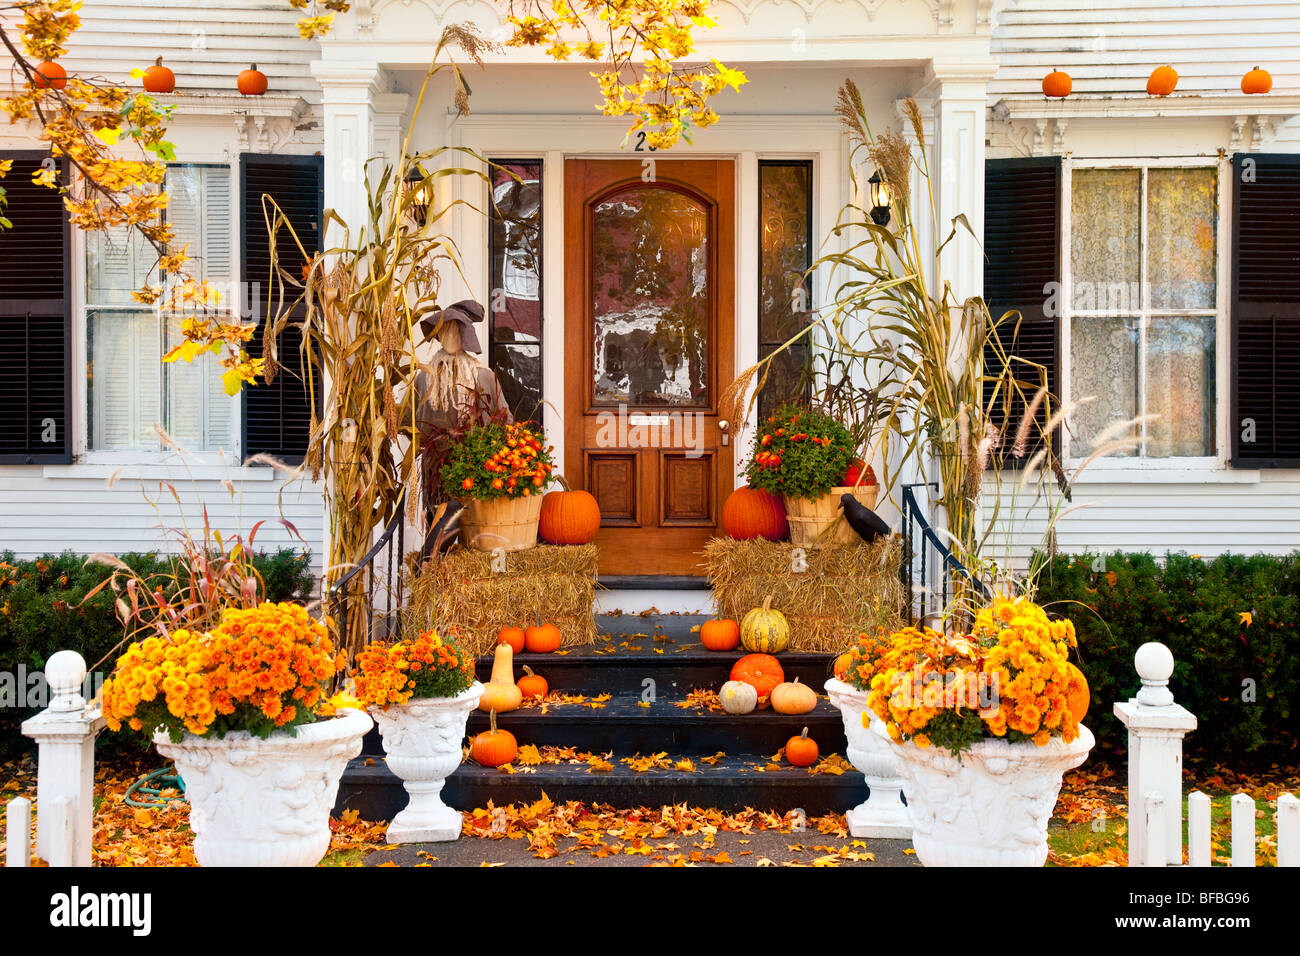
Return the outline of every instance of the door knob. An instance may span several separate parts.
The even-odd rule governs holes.
[[[730,425],[729,421],[725,419],[719,419],[717,423],[719,430],[721,433],[721,445],[726,446],[729,444],[729,435],[728,433]]]

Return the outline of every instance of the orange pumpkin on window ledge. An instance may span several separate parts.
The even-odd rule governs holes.
[[[48,88],[58,90],[64,89],[67,83],[67,74],[65,68],[60,64],[54,61],[45,61],[35,67],[32,83],[35,88],[40,89]]]
[[[250,68],[241,72],[237,78],[237,88],[239,93],[246,96],[257,96],[264,95],[268,88],[268,78],[258,69],[255,63]]]
[[[1151,73],[1146,86],[1147,94],[1155,96],[1168,96],[1176,89],[1179,77],[1171,65],[1166,64],[1158,67]]]
[[[1053,98],[1064,98],[1072,92],[1072,79],[1066,72],[1055,70],[1042,79],[1042,90],[1045,96]]]
[[[1244,75],[1241,82],[1241,89],[1243,93],[1256,95],[1269,93],[1272,88],[1272,76],[1266,71],[1257,66]]]
[[[163,65],[162,57],[158,56],[153,65],[145,69],[142,78],[143,89],[148,93],[157,94],[169,94],[175,91],[175,75],[171,69]]]

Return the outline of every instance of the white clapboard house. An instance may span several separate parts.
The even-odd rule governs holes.
[[[847,143],[833,109],[835,89],[850,76],[865,95],[873,129],[903,129],[899,101],[916,97],[929,125],[939,223],[963,212],[984,244],[960,237],[946,270],[958,294],[984,293],[995,314],[1014,307],[1026,315],[1016,349],[1046,366],[1063,400],[1091,395],[1062,451],[1076,461],[1097,429],[1116,418],[1157,413],[1140,452],[1095,463],[1077,486],[1074,500],[1095,502],[1062,520],[1057,542],[1064,551],[1288,552],[1300,546],[1300,7],[1272,0],[714,0],[715,31],[702,31],[700,53],[745,70],[749,84],[715,99],[722,121],[668,152],[651,154],[620,118],[601,117],[589,65],[552,62],[536,51],[509,49],[472,76],[472,114],[456,118],[447,85],[435,89],[412,134],[413,149],[463,145],[515,170],[540,221],[540,255],[521,268],[508,231],[469,213],[455,219],[469,286],[446,277],[447,301],[504,289],[509,303],[477,332],[513,404],[545,403],[544,419],[566,473],[599,497],[610,535],[652,526],[671,547],[610,549],[601,569],[663,608],[708,600],[703,592],[655,590],[693,580],[696,541],[714,528],[747,444],[741,422],[725,437],[714,414],[720,388],[786,336],[790,319],[784,269],[812,261],[850,190]],[[68,232],[49,193],[24,184],[41,145],[23,125],[0,128],[0,155],[19,159],[7,182],[15,230],[0,237],[0,547],[24,555],[158,547],[158,524],[177,521],[175,504],[149,505],[160,479],[172,480],[189,509],[202,500],[219,526],[284,514],[314,543],[325,533],[321,488],[243,461],[256,452],[301,457],[308,419],[301,384],[286,376],[227,399],[214,366],[161,366],[169,330],[129,302],[145,261],[129,241]],[[365,199],[356,171],[372,156],[395,157],[442,25],[469,19],[500,39],[505,4],[488,0],[356,0],[324,42],[299,39],[293,10],[282,0],[156,3],[86,0],[68,70],[120,79],[161,55],[177,74],[169,216],[245,319],[261,316],[254,284],[268,269],[260,196],[270,192],[314,242],[326,207],[358,223]],[[622,217],[618,193],[656,187],[673,229],[634,238],[648,243],[703,243],[710,294],[685,375],[624,362],[645,335],[632,300],[601,303],[609,322],[596,328],[574,276],[613,266],[583,223],[609,216],[608,230],[652,229],[656,217]],[[706,412],[706,455],[583,442],[584,416],[606,399],[658,413],[676,403]],[[254,61],[271,81],[264,98],[239,97],[234,75]],[[1147,74],[1167,62],[1181,74],[1175,94],[1147,97]],[[1064,101],[1044,98],[1041,77],[1056,68],[1072,74],[1075,92]],[[1275,79],[1269,95],[1244,96],[1241,75],[1258,63]],[[1016,521],[1017,554],[1039,543],[1041,513]],[[184,463],[149,434],[157,420],[191,453]],[[661,187],[639,181],[644,159],[654,158]],[[489,187],[456,186],[481,207]],[[823,276],[812,287],[814,308],[828,296]]]

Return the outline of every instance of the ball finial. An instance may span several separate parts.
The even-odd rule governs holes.
[[[1174,658],[1167,646],[1158,642],[1148,642],[1139,647],[1134,659],[1135,666],[1143,685],[1136,698],[1140,704],[1151,706],[1166,706],[1173,703],[1173,695],[1168,689],[1167,685],[1174,668]]]
[[[45,675],[52,694],[50,709],[57,711],[73,711],[83,707],[86,704],[79,691],[87,673],[85,661],[79,653],[69,650],[55,652],[48,660],[45,669]]]

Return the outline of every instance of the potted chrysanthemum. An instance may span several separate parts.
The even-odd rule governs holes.
[[[902,798],[903,783],[898,770],[898,757],[890,741],[872,730],[873,726],[884,729],[880,719],[868,709],[868,694],[882,653],[888,644],[883,631],[877,636],[861,635],[855,644],[837,658],[834,676],[824,684],[831,703],[840,708],[847,741],[846,755],[855,768],[862,772],[869,789],[869,799],[846,812],[846,821],[853,837],[910,839],[912,833],[911,821]]]
[[[196,857],[203,866],[309,866],[319,862],[330,846],[329,816],[346,762],[360,753],[362,737],[374,724],[361,710],[328,708],[327,691],[344,659],[335,652],[324,622],[311,618],[303,606],[266,602],[251,608],[227,608],[211,631],[180,628],[130,644],[103,687],[103,711],[110,728],[151,732],[156,750],[173,761],[185,784]]]
[[[948,636],[928,629],[907,628],[892,634],[873,675],[867,705],[880,720],[879,735],[895,742],[918,857],[926,865],[999,866],[1042,866],[1047,856],[1047,827],[1065,772],[1084,762],[1095,740],[1081,721],[1088,707],[1087,683],[1068,657],[1076,643],[1072,622],[1049,619],[1043,609],[1025,598],[998,598],[978,612],[969,635]]]
[[[359,653],[353,675],[356,694],[376,720],[383,738],[387,765],[402,780],[409,797],[408,805],[393,818],[387,830],[387,843],[400,843],[456,840],[461,833],[461,813],[446,806],[440,796],[447,777],[459,766],[469,713],[477,706],[484,687],[475,680],[474,659],[454,637],[443,637],[428,629],[412,640],[372,643]]]
[[[841,495],[851,493],[868,508],[874,508],[878,489],[870,467],[855,457],[857,449],[851,432],[840,420],[818,409],[786,404],[762,422],[755,438],[753,450],[745,471],[749,486],[781,496],[785,505],[792,544],[805,547],[857,541],[856,533],[843,520],[832,530],[842,511]]]
[[[472,426],[449,449],[447,462],[439,471],[446,495],[459,499],[466,507],[461,517],[462,541],[469,547],[485,551],[501,548],[507,551],[523,550],[535,546],[543,496],[547,486],[553,480],[554,460],[541,428],[529,422],[506,423],[491,421]]]

